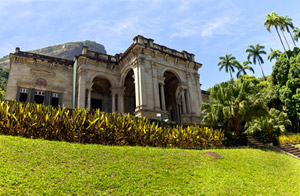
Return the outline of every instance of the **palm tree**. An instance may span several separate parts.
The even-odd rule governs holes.
[[[207,125],[223,127],[225,130],[229,131],[233,130],[236,136],[240,136],[244,124],[249,121],[255,117],[263,116],[267,114],[267,108],[263,98],[253,90],[255,87],[253,83],[247,81],[240,83],[234,82],[232,79],[231,81],[222,83],[211,88],[210,103],[203,103],[201,106],[201,113],[206,114],[203,118],[202,124],[203,123]]]
[[[294,40],[298,41],[298,39],[300,36],[300,32],[299,28],[295,26],[293,30],[294,36]]]
[[[249,47],[250,48],[246,49],[246,52],[250,53],[248,55],[248,61],[252,62],[250,60],[251,56],[252,58],[252,60],[255,65],[258,60],[258,62],[260,67],[264,80],[266,80],[261,64],[265,63],[264,62],[262,57],[261,56],[262,54],[266,54],[266,53],[263,49],[266,47],[262,46],[258,45],[260,44],[256,44],[255,48],[253,45],[249,45]]]
[[[286,55],[287,59],[289,59],[287,54],[286,51],[285,47],[283,43],[280,35],[278,29],[278,25],[277,21],[278,15],[274,12],[270,13],[272,14],[269,13],[266,15],[267,17],[264,23],[264,25],[270,33],[271,31],[271,27],[275,27],[277,33],[283,47]]]
[[[287,31],[290,35],[293,42],[296,48],[296,44],[291,32],[290,29],[290,27],[292,31],[294,28],[294,24],[293,26],[292,19],[290,18],[287,17],[289,16],[285,15],[281,18],[283,19],[283,24]]]
[[[236,67],[237,69],[238,67],[238,63],[235,57],[230,53],[231,54],[226,54],[225,57],[219,57],[220,61],[221,60],[218,64],[219,67],[220,65],[219,71],[221,71],[225,66],[225,70],[227,74],[228,73],[228,69],[229,70],[231,78],[232,80],[232,72],[234,72]]]
[[[269,54],[267,59],[271,61],[270,62],[274,59],[276,59],[276,60],[280,57],[281,53],[281,51],[277,50],[273,50],[271,47],[270,51],[271,49],[271,53]]]
[[[242,73],[244,74],[242,75],[247,75],[246,69],[247,71],[247,69],[249,70],[253,73],[255,73],[253,68],[250,66],[248,65],[252,63],[249,61],[245,61],[244,60],[243,65],[240,65],[240,63],[238,69],[239,67],[239,69],[237,73],[237,79],[241,74]]]
[[[284,33],[285,29],[285,25],[286,21],[284,17],[280,16],[278,16],[275,21],[279,26],[283,36],[287,45],[290,51],[290,47],[287,41],[286,37]]]

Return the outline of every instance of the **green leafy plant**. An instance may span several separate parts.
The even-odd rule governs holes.
[[[54,140],[83,143],[92,143],[108,145],[130,145],[151,146],[168,147],[191,148],[202,148],[223,146],[224,134],[222,130],[209,128],[202,128],[198,126],[178,126],[171,128],[161,128],[157,122],[150,123],[149,119],[145,118],[137,118],[128,114],[106,113],[98,111],[90,112],[87,110],[69,110],[63,107],[54,108],[54,107],[36,104],[25,103],[18,103],[14,101],[3,101],[0,105],[0,133],[8,135],[13,135],[34,138],[43,138],[49,140]]]
[[[286,113],[280,111],[273,108],[271,108],[268,115],[263,117],[256,118],[251,121],[246,123],[246,129],[245,133],[250,134],[262,141],[265,142],[272,142],[276,144],[278,143],[278,137],[281,135],[285,134],[287,130],[286,128],[291,125],[291,123]]]
[[[257,93],[254,85],[250,82],[245,81],[241,83],[231,80],[231,81],[222,83],[211,88],[210,103],[203,103],[201,107],[201,111],[205,115],[203,119],[203,124],[217,127],[221,127],[230,133],[231,129],[235,134],[235,136],[239,137],[243,131],[243,125],[248,121],[252,120],[254,117],[266,115],[267,111],[267,107],[264,103],[264,100],[259,93]]]

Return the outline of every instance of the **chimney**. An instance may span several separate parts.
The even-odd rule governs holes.
[[[87,54],[88,48],[87,46],[83,46],[82,49],[82,54],[85,55]]]
[[[20,52],[20,48],[18,47],[15,48],[15,53],[19,53]]]

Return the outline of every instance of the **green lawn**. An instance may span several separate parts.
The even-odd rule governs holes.
[[[215,159],[205,154],[208,150],[195,150],[167,149],[148,147],[123,147],[73,144],[62,142],[26,139],[17,137],[5,136],[0,136],[0,195],[112,195],[300,195],[300,160],[276,152],[253,149],[230,149],[210,150],[222,155],[223,159]]]

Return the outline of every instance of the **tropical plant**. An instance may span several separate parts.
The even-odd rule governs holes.
[[[206,127],[202,128],[198,126],[178,126],[161,128],[157,122],[152,123],[146,118],[138,118],[134,117],[129,114],[105,113],[98,110],[91,112],[87,110],[69,110],[63,107],[54,108],[54,107],[36,104],[24,103],[18,103],[14,101],[4,101],[0,103],[0,134],[20,136],[32,138],[42,138],[50,140],[54,140],[83,143],[92,143],[108,145],[130,145],[170,147],[189,148],[199,148],[217,146],[223,146],[224,135],[223,131],[219,129],[214,129]]]
[[[267,17],[264,23],[264,25],[267,29],[270,33],[271,32],[271,28],[274,27],[275,27],[277,34],[280,40],[285,52],[286,57],[288,60],[288,55],[287,55],[285,46],[284,45],[281,37],[278,30],[278,15],[274,12],[270,13],[272,14],[269,13],[266,15]]]
[[[2,67],[0,67],[0,87],[4,92],[6,89],[7,84],[9,73],[9,69]]]
[[[252,63],[249,61],[245,61],[244,60],[243,65],[238,64],[240,65],[238,67],[237,78],[239,78],[239,77],[243,72],[243,75],[247,75],[246,69],[247,70],[249,70],[253,73],[255,73],[253,68],[250,66],[248,65]]]
[[[292,144],[299,144],[300,142],[300,135],[299,133],[297,134],[287,135],[283,135],[279,136],[279,144],[282,145],[289,143]]]
[[[276,59],[276,60],[280,57],[281,53],[281,51],[277,50],[273,50],[271,47],[270,51],[271,49],[271,53],[269,54],[267,59],[271,61],[270,62],[274,59]]]
[[[261,56],[262,54],[266,54],[266,53],[263,49],[266,47],[262,46],[258,45],[260,44],[256,44],[256,46],[250,45],[249,45],[247,50],[246,48],[246,52],[248,52],[248,61],[252,62],[250,60],[251,57],[252,59],[253,64],[257,64],[255,63],[258,62],[263,76],[264,80],[266,80],[266,78],[263,71],[261,64],[265,63],[264,62],[262,57]]]
[[[290,60],[288,60],[282,56],[278,59],[273,67],[272,77],[272,81],[279,95],[281,101],[283,105],[283,109],[288,115],[292,123],[292,128],[295,132],[300,130],[300,88],[300,63],[299,58],[300,60],[300,49],[295,47],[294,50],[290,52],[289,57],[290,55]]]
[[[285,29],[285,25],[287,21],[285,20],[287,19],[282,16],[278,16],[275,21],[276,21],[279,26],[283,36],[287,45],[290,51],[290,47],[288,42],[284,33]]]
[[[233,57],[231,53],[230,54],[226,54],[225,57],[219,57],[220,61],[221,60],[218,64],[219,67],[220,65],[219,71],[221,71],[224,67],[226,72],[226,73],[230,72],[231,80],[232,78],[232,72],[235,72],[235,68],[238,68],[238,62],[234,56]]]
[[[298,27],[294,27],[293,31],[294,35],[294,40],[298,41],[298,40],[300,36],[300,31]]]
[[[4,99],[5,95],[5,93],[0,87],[0,100]]]
[[[245,123],[251,120],[255,117],[266,115],[268,111],[263,99],[259,93],[256,93],[255,87],[253,83],[247,81],[240,83],[231,80],[231,81],[222,83],[214,86],[211,90],[210,103],[203,103],[201,106],[201,113],[206,114],[203,118],[202,123],[208,125],[213,126],[217,126],[221,127],[227,131],[227,132],[232,130],[238,138],[243,131],[243,127]]]
[[[246,130],[245,133],[253,135],[256,138],[264,142],[270,142],[277,143],[278,137],[283,134],[287,132],[287,127],[291,125],[291,121],[288,118],[287,114],[278,110],[271,108],[266,116],[253,119],[252,121],[246,123],[245,128],[246,126]]]
[[[284,15],[282,18],[282,23],[283,25],[286,29],[288,33],[289,33],[292,40],[296,48],[296,44],[291,32],[290,29],[290,27],[292,31],[294,28],[294,24],[293,26],[292,20],[290,17],[289,19],[287,15]]]

